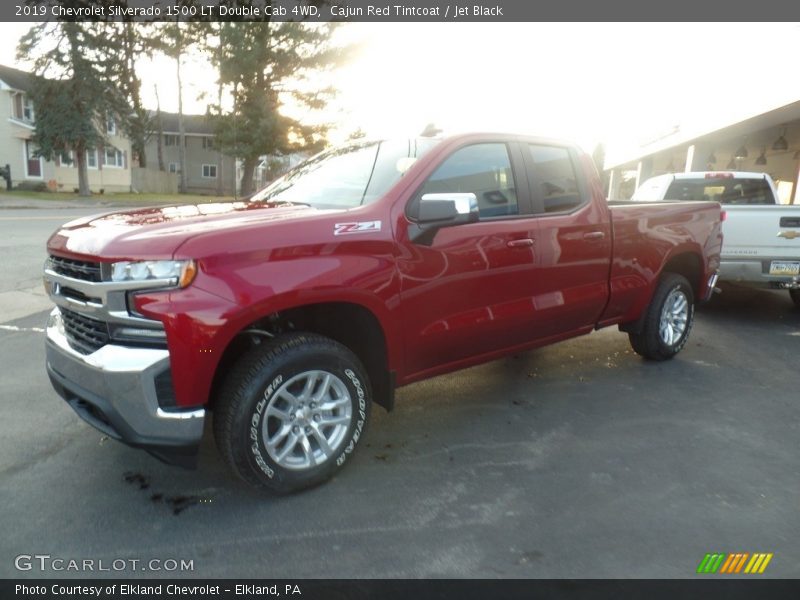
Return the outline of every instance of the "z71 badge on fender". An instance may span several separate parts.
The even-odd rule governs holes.
[[[376,221],[353,222],[345,223],[336,223],[334,226],[334,235],[341,235],[357,233],[374,232],[381,230],[381,221]]]

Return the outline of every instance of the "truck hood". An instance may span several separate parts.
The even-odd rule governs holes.
[[[53,234],[48,242],[48,248],[52,253],[87,259],[125,260],[170,258],[181,244],[205,232],[291,219],[305,219],[324,212],[304,205],[284,203],[256,202],[229,202],[193,205],[169,206],[113,212],[85,217],[68,222]]]

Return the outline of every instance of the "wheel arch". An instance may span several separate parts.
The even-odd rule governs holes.
[[[681,275],[687,279],[692,287],[695,302],[701,297],[703,286],[703,261],[696,251],[684,251],[671,256],[664,265],[659,276],[659,280],[663,274],[669,272]]]
[[[217,364],[212,383],[209,406],[213,408],[218,393],[229,371],[242,355],[266,337],[278,337],[283,334],[296,332],[315,333],[332,339],[347,347],[359,358],[367,372],[372,390],[373,401],[388,411],[392,410],[394,402],[395,372],[390,370],[386,332],[375,313],[362,304],[347,301],[319,302],[288,308],[261,316],[238,328],[227,344]]]
[[[646,297],[646,301],[642,302],[640,315],[636,320],[620,324],[619,328],[622,332],[637,334],[642,331],[646,311],[665,273],[673,273],[685,277],[692,287],[695,303],[700,296],[702,288],[703,267],[701,259],[696,250],[685,249],[675,253],[666,260],[658,274],[653,280]]]

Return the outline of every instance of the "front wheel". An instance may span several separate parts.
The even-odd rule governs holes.
[[[364,433],[371,402],[370,384],[361,362],[348,348],[330,339],[314,334],[294,334],[273,340],[243,357],[222,386],[215,406],[214,431],[218,446],[227,463],[244,479],[253,485],[280,493],[294,492],[324,482],[346,463]]]
[[[790,296],[791,298],[797,307],[800,307],[800,289],[791,289],[789,290]]]
[[[684,276],[673,273],[664,273],[650,303],[645,310],[641,331],[637,333],[629,333],[629,340],[634,351],[648,359],[660,361],[670,359],[679,352],[685,345],[693,325],[694,315],[694,294],[691,286]]]

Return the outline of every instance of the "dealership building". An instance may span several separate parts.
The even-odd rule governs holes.
[[[721,116],[693,124],[675,125],[641,140],[638,145],[616,152],[609,148],[603,166],[608,176],[608,198],[614,200],[629,199],[639,184],[650,177],[667,173],[698,171],[743,171],[768,173],[776,183],[780,204],[800,204],[800,194],[798,188],[798,173],[800,169],[800,100],[765,110],[743,111],[738,115]]]

